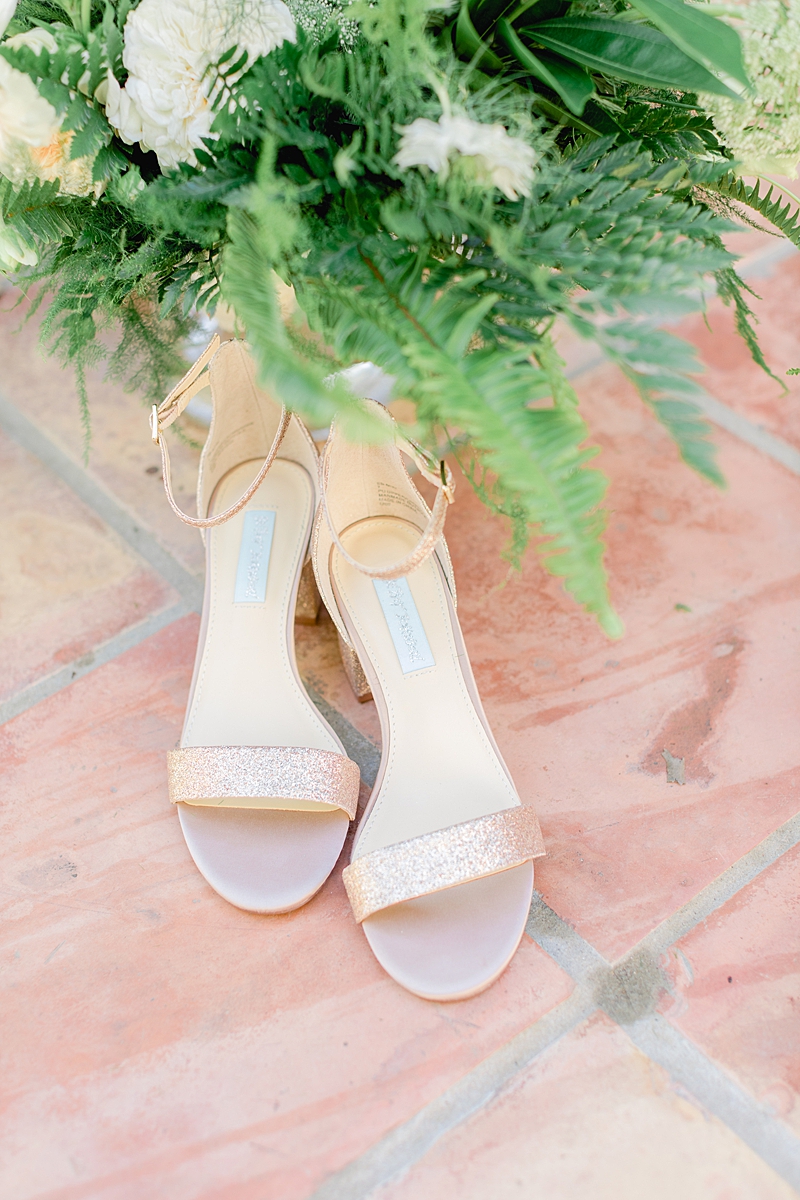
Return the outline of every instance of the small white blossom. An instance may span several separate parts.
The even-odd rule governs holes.
[[[85,156],[74,160],[69,158],[69,148],[74,134],[61,131],[61,120],[50,103],[43,98],[30,77],[14,68],[4,59],[0,59],[0,173],[17,185],[36,180],[51,181],[59,178],[61,191],[72,195],[87,195],[98,190],[92,181],[93,159]],[[5,44],[17,49],[27,46],[39,52],[43,47],[53,52],[57,48],[55,40],[47,30],[35,29],[8,39]]]
[[[495,186],[510,200],[529,195],[537,155],[533,148],[520,139],[509,135],[505,127],[499,124],[487,125],[462,115],[442,115],[437,122],[421,117],[401,129],[400,148],[394,160],[402,169],[424,166],[445,179],[455,155],[463,159],[478,182]]]
[[[130,74],[123,89],[109,71],[106,115],[122,140],[156,152],[161,169],[174,169],[181,162],[196,164],[195,152],[210,135],[214,117],[208,68],[233,46],[248,53],[248,61],[267,54],[286,40],[294,42],[297,33],[293,16],[281,0],[144,0],[127,17],[124,34],[123,64]]]
[[[796,177],[800,150],[800,0],[752,0],[752,3],[731,5],[726,18],[741,36],[745,64],[754,86],[753,93],[745,94],[739,102],[717,95],[703,95],[702,101],[722,136],[725,144],[739,162],[742,174],[778,173]]]

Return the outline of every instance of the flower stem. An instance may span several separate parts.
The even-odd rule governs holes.
[[[81,14],[80,19],[81,25],[81,29],[84,34],[89,34],[91,23],[91,0],[81,0]]]
[[[760,177],[772,184],[788,197],[795,201],[799,208],[800,206],[800,198],[783,183],[766,174],[762,174]]]

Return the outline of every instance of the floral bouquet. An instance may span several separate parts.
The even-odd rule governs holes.
[[[411,433],[424,444],[452,450],[485,503],[511,519],[510,557],[518,558],[532,532],[543,563],[613,636],[620,632],[603,569],[603,474],[588,464],[595,454],[552,334],[556,320],[595,344],[619,366],[675,440],[683,459],[712,482],[722,482],[697,396],[693,350],[658,326],[658,321],[700,305],[706,276],[735,311],[738,329],[764,370],[742,284],[721,238],[735,219],[766,220],[800,245],[800,224],[773,192],[769,172],[788,172],[800,157],[800,8],[795,0],[754,0],[749,6],[653,0],[431,0],[216,0],[3,0],[0,4],[0,252],[5,270],[46,309],[44,343],[75,367],[85,409],[84,371],[106,355],[109,374],[160,399],[180,365],[176,347],[198,314],[229,304],[250,342],[262,383],[318,427],[336,418],[353,436],[382,438],[338,371],[366,359],[393,377],[395,394],[415,402]],[[276,299],[275,276],[295,290],[297,314],[284,322]]]

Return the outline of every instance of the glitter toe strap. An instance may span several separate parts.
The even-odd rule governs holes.
[[[291,747],[214,746],[178,748],[167,755],[170,802],[213,807],[317,810],[318,806],[342,809],[351,819],[355,818],[361,774],[357,764],[341,754],[313,748]]]
[[[429,894],[507,869],[543,855],[545,851],[536,813],[532,808],[519,806],[382,848],[356,859],[343,871],[343,880],[356,920],[360,922],[380,910],[409,899]]]

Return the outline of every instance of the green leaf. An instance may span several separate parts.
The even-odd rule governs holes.
[[[711,437],[711,429],[700,408],[692,402],[678,399],[658,399],[654,394],[652,377],[644,376],[634,380],[644,398],[648,400],[657,418],[673,438],[685,463],[720,488],[725,488],[725,480],[716,461],[717,448]]]
[[[72,99],[64,116],[61,127],[63,131],[76,131],[84,128],[89,118],[90,106],[84,96],[77,94]]]
[[[499,18],[509,13],[515,6],[515,0],[467,0],[463,7],[467,9],[469,20],[476,30],[480,30],[484,34],[488,34],[494,26]]]
[[[681,0],[631,0],[632,5],[655,25],[678,47],[708,70],[739,85],[742,91],[752,87],[744,65],[740,35],[730,26],[700,9],[688,5]]]
[[[457,51],[463,58],[476,59],[482,70],[489,70],[498,71],[503,69],[503,64],[480,37],[474,27],[470,18],[466,3],[462,3],[455,31],[455,43]]]
[[[400,391],[418,401],[421,422],[462,430],[492,473],[510,509],[518,509],[540,539],[536,547],[544,565],[588,611],[595,613],[611,637],[622,633],[621,623],[610,604],[603,562],[604,514],[598,510],[606,487],[605,476],[587,466],[598,450],[585,445],[588,428],[565,394],[557,407],[529,407],[552,393],[548,372],[532,365],[529,346],[510,349],[494,346],[465,352],[496,301],[493,283],[481,270],[463,274],[463,263],[452,263],[449,287],[447,265],[427,267],[425,256],[405,254],[387,238],[364,239],[349,261],[349,272],[340,260],[316,284],[326,295],[325,327],[343,359],[369,358],[397,377]],[[492,291],[481,296],[471,290],[484,284]]]
[[[575,115],[581,116],[587,101],[594,93],[594,83],[588,72],[579,66],[549,54],[536,55],[523,43],[507,20],[503,18],[497,23],[497,37],[527,70],[538,80],[554,90]]]
[[[569,17],[534,25],[518,31],[532,41],[537,42],[594,71],[628,80],[648,87],[676,89],[691,92],[702,91],[737,98],[735,93],[702,66],[672,43],[663,33],[648,26],[601,18]]]
[[[98,151],[93,164],[92,178],[94,183],[105,181],[126,168],[128,159],[114,146],[104,146]]]

